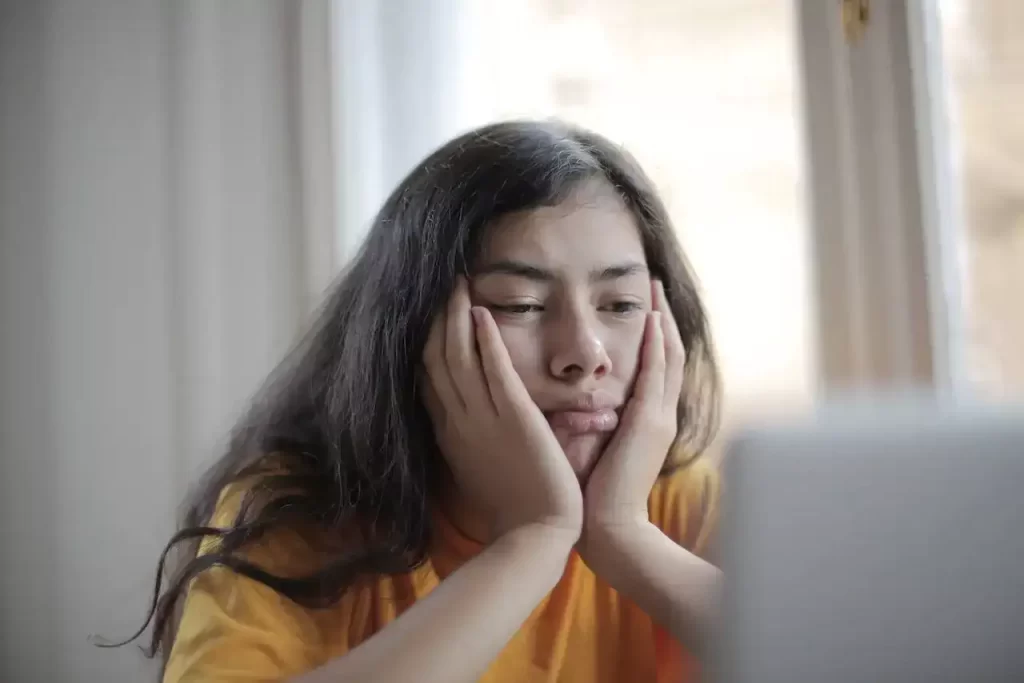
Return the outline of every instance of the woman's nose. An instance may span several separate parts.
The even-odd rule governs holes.
[[[565,381],[576,382],[589,378],[599,378],[609,373],[611,369],[611,362],[596,324],[586,319],[585,315],[571,315],[558,323],[554,349],[550,364],[550,372],[555,378]]]

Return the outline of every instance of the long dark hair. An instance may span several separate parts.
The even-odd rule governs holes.
[[[299,604],[311,607],[330,606],[360,576],[407,572],[424,561],[431,534],[430,503],[438,488],[444,465],[417,390],[417,370],[431,320],[449,298],[457,274],[469,272],[484,230],[503,214],[561,203],[582,182],[599,177],[618,193],[639,225],[651,274],[662,279],[687,352],[685,385],[679,408],[680,435],[665,470],[681,467],[704,450],[717,429],[719,383],[707,317],[691,270],[683,256],[665,208],[646,175],[626,152],[595,133],[559,123],[519,121],[491,124],[451,140],[418,165],[390,195],[376,217],[360,251],[335,284],[311,330],[269,378],[234,431],[227,451],[206,475],[186,507],[180,527],[161,556],[152,603],[143,629],[154,623],[148,656],[169,652],[183,595],[192,579],[210,567],[223,566],[262,583]],[[325,565],[305,577],[280,576],[244,558],[242,551],[270,532],[294,525],[312,526],[330,532],[359,525],[361,543],[333,552]],[[214,528],[211,520],[222,490],[262,472],[259,484],[247,492],[232,526]],[[161,594],[165,565],[174,549],[182,550],[180,566],[167,574],[168,588]],[[217,538],[210,552],[196,553],[200,539]]]

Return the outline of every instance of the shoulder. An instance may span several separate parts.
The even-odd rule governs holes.
[[[304,588],[298,584],[326,566],[335,555],[335,540],[325,541],[323,531],[310,524],[277,524],[233,552],[225,552],[221,537],[210,534],[202,540],[197,559],[211,563],[189,582],[164,680],[179,683],[196,681],[213,682],[232,680],[285,680],[322,664],[329,648],[324,636],[326,626],[343,641],[351,629],[361,632],[361,626],[345,620],[359,614],[356,596],[344,595],[331,613],[304,607],[278,591],[285,585],[297,591]],[[273,504],[279,491],[268,494],[260,476],[238,480],[223,488],[208,523],[211,531],[237,530],[268,504]],[[232,557],[249,564],[251,571],[241,571]]]
[[[660,476],[652,490],[648,503],[650,520],[678,544],[696,554],[706,558],[713,553],[711,548],[716,526],[719,500],[721,495],[721,480],[717,463],[707,457],[702,456],[679,468]]]
[[[257,565],[261,570],[282,578],[307,576],[321,569],[342,550],[360,546],[362,539],[354,524],[345,531],[318,522],[314,513],[307,505],[309,493],[293,483],[294,473],[280,460],[276,460],[247,476],[228,484],[221,490],[208,524],[213,530],[233,533],[240,545],[232,544],[230,554]],[[207,535],[199,547],[199,555],[214,554],[224,549],[220,535]]]

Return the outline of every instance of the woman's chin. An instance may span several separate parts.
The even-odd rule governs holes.
[[[610,437],[609,433],[586,433],[578,435],[559,435],[559,441],[573,470],[582,484],[586,482],[597,463]]]

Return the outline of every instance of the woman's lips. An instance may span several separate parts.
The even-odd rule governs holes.
[[[614,431],[618,424],[618,415],[615,410],[610,408],[595,410],[559,410],[546,413],[549,423],[553,429],[563,431],[573,435],[589,433]]]

